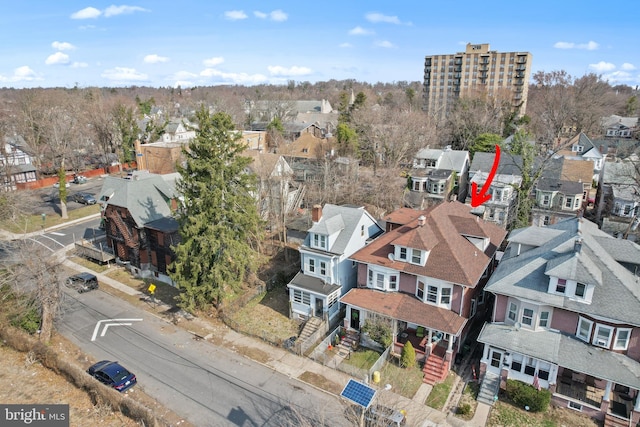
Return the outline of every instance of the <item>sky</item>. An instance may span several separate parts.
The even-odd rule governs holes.
[[[575,78],[593,72],[612,84],[640,85],[640,33],[637,26],[637,0],[584,1],[580,0],[539,0],[535,2],[460,0],[456,2],[424,0],[406,1],[304,1],[128,0],[127,4],[91,0],[3,0],[0,18],[0,87],[122,87],[126,86],[183,87],[225,85],[285,84],[290,81],[311,82],[351,79],[366,83],[422,82],[425,56],[463,52],[467,43],[489,43],[492,50],[500,52],[531,52],[532,72],[564,70]]]

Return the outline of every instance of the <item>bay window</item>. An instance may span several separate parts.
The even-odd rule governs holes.
[[[617,328],[616,335],[614,344],[613,349],[618,350],[627,350],[631,333],[631,329],[621,328]]]
[[[423,300],[424,300],[425,285],[423,282],[419,281],[418,280],[416,296],[422,301]]]
[[[613,328],[605,325],[597,324],[593,340],[593,344],[597,345],[602,347],[609,348],[611,340],[613,333]]]
[[[368,270],[368,276],[367,287],[372,288],[379,289],[384,291],[391,290],[397,290],[398,276],[398,272],[391,270],[386,270],[375,269],[370,266]]]
[[[522,324],[531,326],[533,323],[533,314],[534,314],[533,310],[528,308],[524,308],[521,320]]]
[[[517,310],[518,308],[516,304],[512,302],[511,304],[510,302],[508,313],[508,318],[513,321],[515,321],[517,316]]]
[[[588,342],[590,337],[593,324],[593,322],[583,318],[580,318],[579,321],[576,336],[584,341]]]

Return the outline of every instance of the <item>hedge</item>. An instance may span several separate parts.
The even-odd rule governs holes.
[[[531,385],[521,381],[508,379],[507,382],[506,391],[509,398],[516,405],[522,408],[528,406],[530,412],[543,412],[547,410],[551,399],[551,392],[546,389],[539,390]]]

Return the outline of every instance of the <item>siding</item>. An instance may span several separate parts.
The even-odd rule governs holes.
[[[570,334],[575,335],[578,323],[579,316],[575,313],[560,309],[554,309],[552,316],[551,328]]]

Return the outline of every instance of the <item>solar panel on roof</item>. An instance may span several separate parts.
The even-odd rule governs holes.
[[[341,396],[366,409],[370,406],[375,395],[376,390],[364,384],[354,380],[351,378],[341,393]]]

